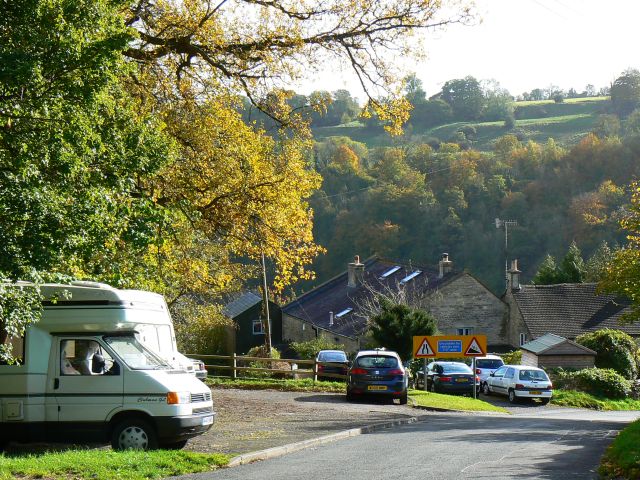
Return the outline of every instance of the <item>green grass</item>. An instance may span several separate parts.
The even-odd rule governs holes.
[[[222,454],[205,454],[182,451],[158,451],[148,452],[134,451],[116,452],[108,450],[89,450],[85,449],[24,455],[0,455],[0,480],[6,480],[18,478],[26,479],[69,480],[99,479],[104,480],[119,479],[126,480],[151,479],[214,470],[228,464],[230,457]]]
[[[640,478],[640,420],[637,420],[622,430],[606,451],[603,457],[598,471],[602,477],[609,479],[619,478],[632,479]]]
[[[409,394],[416,404],[424,407],[455,410],[468,411],[484,411],[505,413],[509,413],[506,409],[491,404],[481,400],[461,396],[447,395],[416,390],[410,390]]]
[[[286,380],[264,379],[240,379],[234,380],[227,378],[215,378],[209,377],[206,381],[207,385],[218,388],[231,388],[253,390],[262,390],[266,389],[282,391],[301,392],[321,392],[342,393],[346,393],[346,386],[344,381],[334,382],[318,381],[314,383],[311,379]]]
[[[575,145],[587,134],[595,128],[600,114],[606,113],[610,97],[583,98],[568,99],[561,103],[556,103],[551,100],[516,103],[516,129],[525,136],[526,140],[532,140],[538,143],[544,143],[552,137],[558,144],[568,147]],[[477,136],[472,143],[472,148],[482,151],[491,151],[494,143],[499,137],[514,132],[505,129],[503,120],[492,122],[456,122],[423,130],[419,124],[406,131],[407,137],[392,138],[389,134],[365,128],[358,122],[337,126],[314,128],[314,137],[319,140],[332,136],[347,136],[356,141],[364,143],[370,148],[402,144],[408,141],[424,141],[429,138],[436,138],[445,143],[453,138],[460,127],[470,124],[476,128]]]
[[[640,400],[628,399],[622,399],[618,400],[599,397],[583,392],[567,390],[555,390],[551,401],[553,404],[566,407],[583,408],[587,408],[597,410],[606,410],[611,411],[616,410],[620,411],[629,410],[640,410]]]

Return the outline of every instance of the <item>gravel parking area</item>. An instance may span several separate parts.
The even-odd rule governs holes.
[[[285,392],[265,390],[249,390],[217,389],[212,389],[214,409],[217,413],[216,421],[210,431],[205,434],[190,440],[186,448],[191,451],[241,454],[271,448],[318,437],[344,430],[414,417],[426,417],[432,413],[414,409],[408,406],[373,400],[347,404],[345,394]]]

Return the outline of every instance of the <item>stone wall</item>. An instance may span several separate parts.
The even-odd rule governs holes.
[[[504,303],[483,285],[467,273],[463,273],[429,296],[423,303],[423,308],[428,309],[437,320],[440,334],[459,335],[458,329],[470,328],[472,334],[483,334],[487,336],[487,346],[509,344],[507,325],[508,312],[507,305]]]

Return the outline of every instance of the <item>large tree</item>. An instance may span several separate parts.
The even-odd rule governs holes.
[[[640,184],[636,183],[631,184],[632,191],[631,204],[628,208],[625,218],[621,221],[621,225],[627,232],[628,245],[623,248],[615,251],[613,258],[606,268],[605,277],[601,282],[599,286],[603,291],[618,294],[627,298],[632,302],[630,310],[623,318],[626,322],[636,322],[640,320]]]
[[[614,81],[611,87],[611,100],[614,111],[621,117],[625,117],[628,115],[640,105],[640,71],[633,69],[629,69]]]
[[[442,99],[451,105],[455,118],[459,120],[477,120],[481,115],[485,106],[485,98],[479,81],[472,76],[468,76],[461,79],[448,80],[443,86],[442,91]]]

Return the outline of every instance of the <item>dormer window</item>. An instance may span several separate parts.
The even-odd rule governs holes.
[[[394,266],[394,267],[390,269],[384,273],[379,277],[381,281],[383,279],[384,279],[388,277],[399,270],[400,270],[401,266]]]
[[[422,271],[420,270],[416,270],[416,271],[408,275],[400,281],[401,284],[405,284],[407,283],[422,273]]]
[[[352,311],[353,311],[353,308],[349,307],[339,312],[335,315],[336,318],[340,318],[346,315]]]

